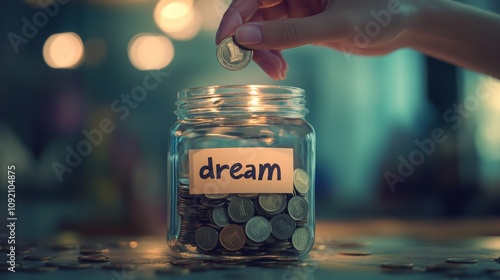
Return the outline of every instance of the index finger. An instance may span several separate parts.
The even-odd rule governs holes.
[[[259,0],[234,0],[229,7],[223,16],[216,35],[216,44],[218,44],[226,37],[234,33],[237,28],[250,20],[252,16],[256,13],[259,8]]]

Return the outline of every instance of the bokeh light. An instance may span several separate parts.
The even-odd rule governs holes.
[[[202,16],[197,7],[193,5],[193,0],[161,0],[156,6],[154,12],[154,20],[161,30],[171,37],[178,40],[189,40],[195,37],[201,29],[202,21]]]
[[[72,32],[62,33],[55,34],[49,37],[46,41],[43,47],[43,55],[44,59],[48,66],[55,68],[73,68],[79,65],[82,60],[84,52],[84,47],[81,38],[77,34]]]
[[[152,34],[142,33],[133,37],[130,42],[128,48],[128,52],[129,58],[133,66],[140,70],[152,70],[164,68],[171,62],[174,56],[174,48],[173,43],[165,36]]]

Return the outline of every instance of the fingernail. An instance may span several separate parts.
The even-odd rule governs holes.
[[[252,45],[259,44],[262,40],[262,34],[260,28],[256,26],[252,25],[246,25],[239,27],[236,31],[236,41],[241,44],[246,45]]]

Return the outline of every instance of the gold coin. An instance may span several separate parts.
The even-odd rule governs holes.
[[[240,47],[234,42],[233,35],[226,38],[218,45],[216,53],[219,63],[225,68],[229,70],[236,71],[240,70],[244,68],[249,64],[252,59],[253,55],[253,51]]]

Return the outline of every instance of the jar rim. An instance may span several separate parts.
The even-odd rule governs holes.
[[[305,91],[299,88],[290,86],[270,85],[222,85],[220,86],[211,86],[188,88],[179,91],[176,104],[178,109],[175,112],[179,119],[212,117],[259,116],[269,115],[299,118],[303,118],[309,111],[305,107]]]
[[[274,85],[268,85],[259,84],[255,85],[215,85],[205,86],[186,88],[178,92],[178,99],[190,98],[194,98],[198,97],[207,96],[207,94],[229,94],[234,93],[234,90],[240,89],[261,90],[265,89],[267,94],[282,94],[303,96],[305,92],[303,89],[296,87],[292,86]],[[262,94],[259,90],[257,93]]]

